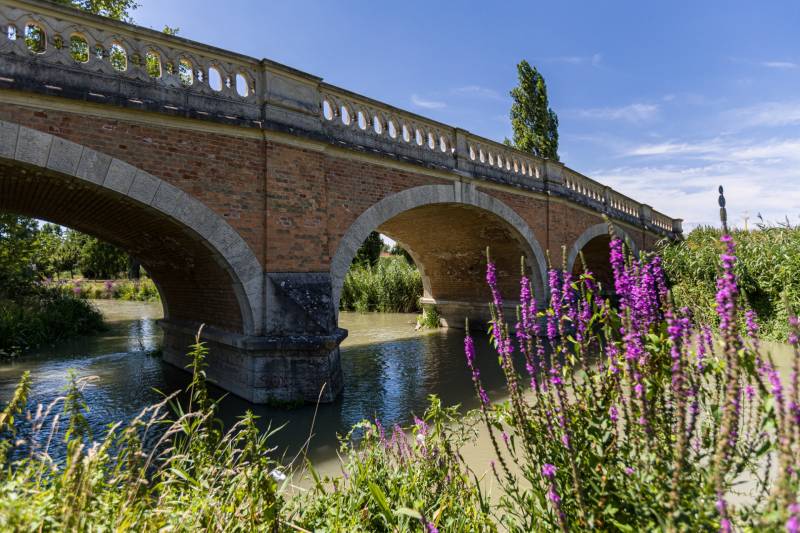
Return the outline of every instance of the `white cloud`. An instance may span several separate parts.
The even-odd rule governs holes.
[[[424,99],[415,94],[411,95],[411,103],[415,106],[426,109],[440,109],[446,107],[446,103],[440,101],[430,100]]]
[[[458,87],[451,90],[452,94],[469,96],[474,97],[478,97],[497,100],[502,100],[502,97],[496,90],[476,85],[470,85],[468,86]]]
[[[798,64],[793,62],[785,61],[767,61],[761,63],[761,65],[768,68],[781,69],[793,69],[798,68]]]
[[[740,127],[769,126],[783,126],[800,124],[800,101],[785,101],[783,102],[767,102],[747,107],[735,109],[727,113],[729,119]]]
[[[655,104],[635,103],[627,106],[583,109],[575,111],[576,115],[581,118],[607,120],[620,120],[635,123],[651,120],[657,117],[659,113],[659,106]]]
[[[540,58],[537,60],[546,63],[557,63],[577,65],[588,64],[594,67],[599,67],[602,63],[602,54],[598,53],[586,56],[560,56]]]
[[[746,217],[752,224],[759,213],[768,221],[775,222],[788,218],[794,223],[800,222],[800,187],[794,185],[800,183],[800,138],[774,138],[760,140],[730,136],[696,140],[675,140],[657,144],[635,146],[624,151],[623,156],[637,156],[625,164],[591,172],[592,177],[670,216],[683,218],[687,229],[702,224],[718,224],[718,209],[716,205],[716,187],[722,184],[725,188],[731,224],[742,226]]]

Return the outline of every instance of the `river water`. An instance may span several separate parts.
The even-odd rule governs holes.
[[[429,394],[437,394],[446,405],[459,404],[467,408],[476,406],[470,374],[466,367],[463,352],[463,331],[453,330],[414,331],[416,316],[412,314],[344,313],[340,314],[340,326],[349,330],[349,335],[340,348],[345,389],[337,402],[320,405],[315,415],[315,405],[288,409],[252,405],[232,395],[225,396],[221,404],[221,418],[229,426],[249,408],[259,417],[262,428],[284,426],[271,440],[279,455],[292,456],[313,433],[307,456],[321,465],[335,458],[338,434],[344,434],[360,420],[379,418],[385,426],[410,424],[414,414],[421,415],[427,406]],[[0,364],[0,405],[8,401],[23,371],[30,370],[32,380],[29,407],[49,403],[61,395],[71,369],[79,376],[95,376],[84,390],[89,410],[87,417],[95,437],[102,435],[110,422],[130,420],[145,407],[161,400],[164,394],[186,387],[189,381],[188,374],[148,354],[160,344],[161,332],[157,322],[162,313],[160,304],[97,299],[96,304],[105,317],[110,329],[96,336],[78,339],[27,355],[17,361]],[[475,343],[479,346],[477,357],[485,384],[491,395],[502,394],[502,375],[484,336]],[[212,394],[223,395],[223,391],[213,388]],[[26,428],[22,420],[23,437]],[[57,448],[52,455],[60,455]]]

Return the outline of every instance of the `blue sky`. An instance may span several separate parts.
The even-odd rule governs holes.
[[[698,1],[690,2],[596,1],[506,2],[366,1],[142,0],[134,15],[135,23],[160,29],[166,24],[179,27],[181,36],[257,57],[265,57],[323,77],[326,81],[496,140],[510,136],[508,91],[516,84],[516,63],[524,58],[538,67],[547,80],[551,105],[560,118],[561,159],[568,165],[672,216],[684,218],[687,226],[717,223],[716,185],[725,185],[730,220],[741,227],[747,217],[752,225],[759,213],[767,220],[800,223],[800,1]]]

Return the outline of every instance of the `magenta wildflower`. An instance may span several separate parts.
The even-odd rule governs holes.
[[[471,336],[468,333],[465,337],[464,345],[467,364],[472,374],[473,383],[480,399],[482,408],[489,406],[489,399],[481,383],[479,370],[475,364],[475,351],[474,342]]]
[[[542,466],[541,471],[543,476],[548,479],[551,479],[556,475],[557,469],[553,464],[546,463]]]

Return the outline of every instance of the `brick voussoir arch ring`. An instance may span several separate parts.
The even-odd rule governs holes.
[[[121,194],[148,208],[154,209],[178,222],[199,236],[205,246],[213,252],[217,260],[230,276],[242,316],[244,334],[259,334],[262,326],[263,270],[258,260],[242,237],[220,216],[196,199],[174,186],[121,160],[84,146],[53,135],[6,121],[0,121],[0,157],[57,172]]]
[[[592,239],[609,234],[609,227],[607,223],[603,222],[592,226],[587,229],[580,235],[571,248],[568,255],[567,266],[567,271],[572,272],[576,260],[580,252]],[[638,248],[635,242],[626,231],[616,224],[612,224],[615,233],[617,237],[621,238],[634,255],[638,255]]]
[[[545,255],[533,232],[527,224],[515,211],[499,200],[489,195],[476,190],[474,186],[463,184],[458,182],[451,185],[428,185],[411,188],[386,197],[363,212],[349,228],[343,236],[331,263],[331,278],[334,308],[338,311],[339,303],[344,280],[357,251],[369,234],[385,222],[405,211],[418,207],[435,204],[460,204],[476,207],[492,213],[514,228],[524,242],[528,255],[527,260],[531,265],[535,274],[532,280],[535,298],[541,303],[547,300],[547,287],[546,283],[547,269]]]

